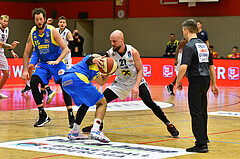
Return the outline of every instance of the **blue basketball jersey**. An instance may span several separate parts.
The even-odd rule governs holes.
[[[98,77],[99,75],[99,70],[97,65],[95,64],[88,66],[86,63],[87,59],[92,55],[87,55],[87,56],[83,58],[80,62],[76,64],[71,68],[67,71],[66,72],[66,73],[70,73],[75,72],[80,73],[84,75],[88,78],[89,81],[91,81]]]
[[[30,34],[31,35],[32,43],[37,55],[40,60],[40,62],[46,63],[48,61],[55,61],[60,55],[62,51],[60,47],[53,37],[52,31],[54,28],[54,27],[50,25],[47,25],[46,24],[44,33],[41,35],[40,36],[38,32],[36,26],[33,27]]]

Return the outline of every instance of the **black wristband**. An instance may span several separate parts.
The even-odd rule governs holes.
[[[7,50],[12,51],[14,49],[9,49]]]
[[[90,56],[86,61],[86,63],[88,66],[93,64],[92,60],[96,57]]]

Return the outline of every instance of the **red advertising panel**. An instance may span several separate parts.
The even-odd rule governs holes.
[[[174,63],[174,59],[170,58],[141,58],[143,63],[143,75],[149,84],[154,85],[165,85],[169,84],[173,81],[176,76],[175,68]],[[240,60],[228,59],[214,59],[214,63],[216,72],[217,84],[219,86],[231,86],[240,87],[239,71],[240,65]],[[21,77],[23,69],[23,62],[22,58],[18,58],[20,59],[8,59],[10,73],[9,78],[7,82],[7,84],[25,84],[26,82],[21,79]],[[74,57],[73,60],[73,64],[75,64],[80,61],[83,57]],[[188,84],[188,83],[186,78],[184,78],[182,82],[184,86]],[[108,82],[112,82],[115,76],[112,76]],[[52,82],[54,81],[49,81]]]

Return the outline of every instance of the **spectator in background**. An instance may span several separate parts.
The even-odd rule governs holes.
[[[233,46],[232,50],[232,54],[227,55],[227,58],[240,58],[240,53],[238,53],[238,47],[237,46]]]
[[[212,58],[218,58],[218,53],[212,49],[214,48],[211,44],[209,47]]]
[[[71,49],[72,56],[76,57],[81,56],[79,57],[83,56],[83,48],[84,38],[80,35],[79,34],[78,30],[74,30],[73,33],[74,44],[74,48]]]
[[[208,47],[209,49],[209,44],[207,32],[206,31],[202,29],[202,25],[200,21],[197,21],[197,28],[198,34],[197,32],[197,37],[203,41],[205,44],[206,42],[206,44]]]
[[[175,35],[176,34],[172,33],[170,35],[170,40],[167,44],[166,51],[165,50],[165,55],[162,57],[175,57],[176,51],[177,46],[178,48],[179,42],[179,41],[175,39]]]

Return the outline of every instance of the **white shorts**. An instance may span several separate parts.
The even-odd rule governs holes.
[[[182,57],[182,53],[179,53],[178,56],[178,60],[177,58],[178,63],[175,67],[175,70],[177,76],[178,74],[181,63]]]
[[[8,63],[6,57],[4,53],[0,53],[0,70],[8,70],[9,68],[8,67]]]
[[[117,81],[114,81],[111,86],[107,87],[111,90],[118,96],[120,100],[122,100],[126,98],[129,94],[133,87],[134,87],[135,83],[127,85],[127,84],[118,83]],[[141,79],[140,85],[142,84],[146,84],[147,87],[148,85],[144,78],[142,78],[142,81]]]
[[[65,56],[64,60],[66,65],[67,70],[68,70],[72,67],[72,63],[71,52],[70,52]]]

